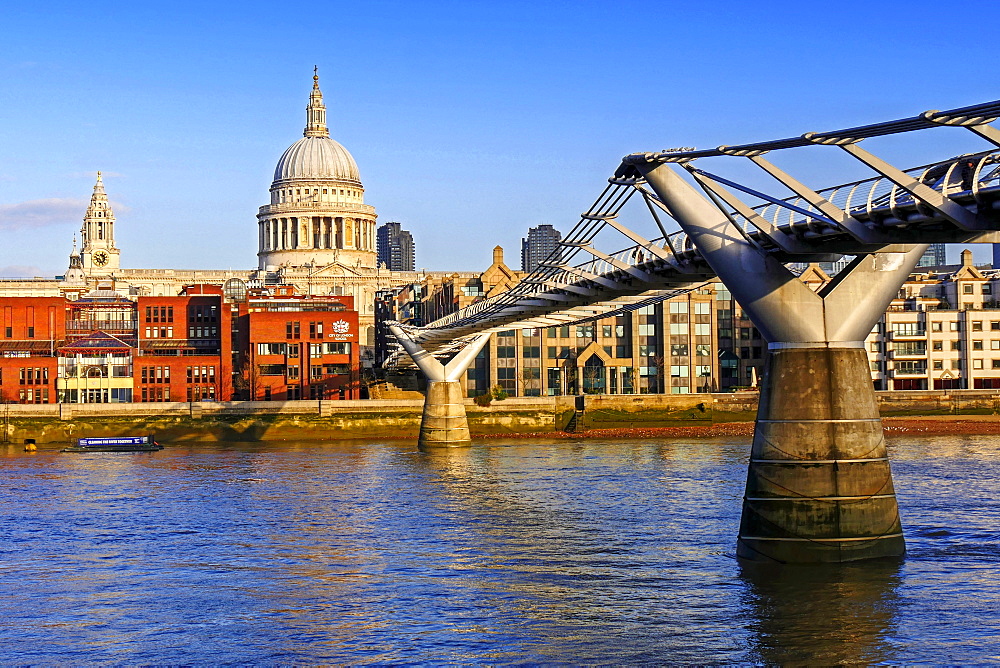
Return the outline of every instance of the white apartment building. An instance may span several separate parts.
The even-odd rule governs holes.
[[[903,287],[867,340],[873,382],[877,390],[983,389],[1000,388],[1000,305],[996,298],[1000,282],[1000,271],[992,270],[981,271],[972,265],[972,252],[962,251],[962,264],[955,272],[946,274],[914,274]]]

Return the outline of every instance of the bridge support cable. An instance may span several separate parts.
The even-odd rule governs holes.
[[[906,252],[860,255],[819,294],[809,289],[775,258],[737,233],[726,212],[698,192],[667,163],[636,163],[641,174],[767,340],[768,349],[737,550],[740,558],[755,561],[804,562],[836,562],[901,555],[905,550],[885,447],[863,342],[925,250],[926,244],[914,246]]]
[[[471,441],[461,380],[475,358],[489,340],[489,334],[479,334],[448,362],[444,364],[425,350],[398,324],[389,324],[390,330],[424,375],[427,383],[418,441],[418,447],[423,450],[451,447],[471,446]]]

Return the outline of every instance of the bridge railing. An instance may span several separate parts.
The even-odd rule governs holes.
[[[904,170],[907,175],[947,197],[968,193],[981,205],[984,192],[1000,187],[1000,151],[993,150],[962,156],[945,161]],[[911,193],[883,176],[879,176],[827,188],[817,191],[825,199],[850,215],[862,218],[869,218],[915,204],[916,200]],[[770,202],[750,207],[760,216],[776,227],[787,229],[809,223],[825,223],[828,217],[799,195],[782,199],[779,203]],[[756,229],[749,221],[737,212],[730,213],[747,233]],[[800,211],[816,212],[812,220]]]

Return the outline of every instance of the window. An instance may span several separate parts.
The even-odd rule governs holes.
[[[943,351],[943,342],[941,341],[933,341],[932,344],[932,350],[935,351]]]
[[[669,312],[675,314],[688,313],[688,306],[687,302],[681,301],[671,301],[670,304]]]
[[[972,368],[975,369],[983,369],[983,360],[981,359],[974,359],[972,362]]]
[[[710,302],[694,302],[694,313],[698,315],[708,315],[711,313],[710,308],[711,305]]]
[[[522,349],[522,354],[524,358],[540,358],[540,346],[524,346]]]
[[[696,356],[711,356],[711,346],[706,344],[696,344]]]
[[[941,360],[934,360],[933,363],[933,369],[936,370],[943,370],[943,361]]]
[[[972,323],[972,331],[982,331],[983,329],[983,322],[981,321],[975,321],[973,322]]]
[[[497,346],[496,350],[498,358],[516,358],[516,346]]]
[[[698,323],[694,325],[694,334],[697,336],[711,336],[711,324],[707,323]]]
[[[299,380],[299,367],[295,366],[288,366],[286,372],[286,376],[288,380]]]
[[[611,325],[602,325],[602,337],[612,337],[613,326]]]
[[[960,322],[956,321],[951,321],[953,322],[949,322],[949,331],[955,332],[960,331],[961,331]]]
[[[313,359],[322,357],[323,351],[323,344],[313,344],[309,344],[310,354],[310,358],[314,358]]]
[[[953,351],[958,351],[962,350],[962,340],[953,340],[951,342],[950,349]]]
[[[993,359],[992,362],[992,368],[995,369],[1000,369],[1000,359]]]
[[[259,365],[258,367],[260,375],[264,376],[271,375],[283,376],[286,368],[283,364],[266,364],[264,365]],[[269,394],[266,387],[265,393]]]
[[[972,349],[975,350],[983,350],[983,341],[979,340],[974,340],[972,343]]]
[[[683,377],[685,378],[689,376],[689,367],[686,365],[671,365],[670,369],[670,373],[671,377]]]
[[[656,336],[656,324],[643,324],[639,326],[639,336]],[[678,324],[682,328],[680,333],[686,333],[686,324]],[[674,326],[672,323],[671,328],[671,333],[673,333]]]
[[[973,285],[969,284],[965,284],[964,286],[963,284],[963,294],[973,294],[974,290]]]
[[[324,344],[326,354],[345,355],[349,355],[351,352],[351,343],[347,342],[329,342]]]
[[[688,356],[688,348],[687,344],[671,344],[671,356]],[[644,348],[651,348],[648,346],[640,346],[640,351]]]
[[[942,330],[942,323],[940,322],[932,322],[931,325],[931,330],[934,332],[941,332]]]
[[[870,351],[873,352],[879,352],[880,348],[878,342],[873,342],[871,343],[870,344]]]
[[[991,340],[990,342],[991,346],[990,349],[993,350],[1000,350],[1000,340]]]
[[[286,322],[286,339],[296,339],[300,338],[300,322]]]

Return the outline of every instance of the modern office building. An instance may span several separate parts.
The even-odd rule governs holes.
[[[397,222],[388,222],[378,227],[376,232],[377,258],[378,263],[391,271],[415,271],[415,246],[411,233],[401,228],[401,224]]]
[[[561,238],[561,233],[551,225],[545,224],[529,229],[527,237],[521,240],[521,270],[525,272],[531,272],[543,261],[555,251]]]
[[[935,243],[930,245],[925,253],[921,257],[917,265],[918,268],[931,267],[939,267],[947,265],[946,254],[946,244],[942,243]]]

